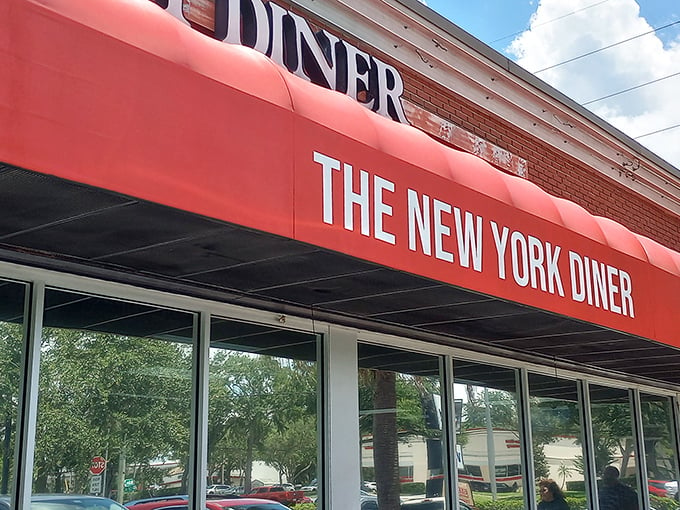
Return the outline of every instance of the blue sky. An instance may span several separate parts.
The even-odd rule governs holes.
[[[487,44],[515,61],[576,101],[582,104],[613,94],[611,98],[590,103],[587,107],[676,166],[680,168],[680,127],[674,127],[680,124],[680,103],[677,92],[680,88],[680,0],[517,0],[421,0],[431,8]],[[633,40],[595,54],[548,70],[541,70],[579,55],[629,39]],[[675,22],[674,26],[640,37],[635,36]],[[637,89],[621,94],[617,93],[629,88]]]
[[[531,15],[536,12],[540,0],[478,0],[474,2],[459,0],[424,0],[426,4],[434,10],[498,51],[503,52],[516,34],[529,28]],[[653,28],[678,20],[680,15],[680,0],[639,0],[635,2],[640,6],[640,15],[646,19]],[[584,5],[576,6],[576,2],[563,1],[565,18],[555,19],[552,23],[569,23],[569,13],[578,10],[587,12],[612,0],[587,0]],[[680,34],[680,25],[659,32],[660,38],[667,44]]]

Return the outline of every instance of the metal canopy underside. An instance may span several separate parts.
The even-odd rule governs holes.
[[[585,368],[601,369],[670,384],[680,384],[680,351],[676,348],[419,277],[298,242],[230,225],[166,207],[0,164],[0,243],[4,259],[121,281],[230,302],[248,303],[274,310],[327,319],[372,330],[398,334],[474,349],[540,360],[562,366],[575,363]],[[0,308],[0,319],[9,320],[17,311]],[[4,299],[0,285],[0,304],[12,301]],[[143,333],[153,336],[147,322]]]

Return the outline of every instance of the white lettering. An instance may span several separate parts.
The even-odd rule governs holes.
[[[340,161],[315,151],[313,154],[313,161],[322,165],[322,193],[323,219],[324,223],[333,224],[333,208],[332,185],[332,174],[333,170],[340,171]]]
[[[593,259],[592,262],[592,274],[595,306],[600,308],[600,299],[602,302],[601,308],[608,310],[605,266],[603,263],[599,263]]]
[[[408,218],[409,244],[409,249],[416,252],[416,227],[418,232],[418,236],[422,250],[424,254],[430,256],[431,254],[430,199],[428,195],[422,195],[422,207],[418,197],[418,193],[412,189],[408,189],[407,194]]]
[[[627,272],[587,257],[583,257],[570,250],[569,257],[571,286],[572,290],[572,299],[577,302],[587,301],[589,305],[633,318],[635,317],[633,305],[631,278]]]
[[[442,213],[451,214],[451,205],[447,203],[434,199],[433,201],[434,215],[435,255],[436,258],[449,262],[453,262],[454,260],[453,254],[447,251],[443,247],[443,236],[450,236],[450,228],[442,222]]]
[[[498,225],[493,221],[490,222],[496,248],[498,261],[498,274],[500,279],[506,279],[505,264],[505,251],[506,251],[509,228],[504,226],[502,230],[502,235],[499,236]]]
[[[378,239],[394,245],[396,241],[394,234],[384,231],[383,224],[383,216],[392,216],[393,208],[383,202],[383,191],[395,192],[395,183],[375,175],[374,178],[374,227],[375,237]]]
[[[377,99],[378,107],[375,111],[383,116],[390,117],[403,123],[408,124],[408,122],[403,111],[400,98],[403,93],[404,85],[400,74],[392,67],[384,63],[377,59],[373,58],[374,63],[377,71],[377,90],[379,95]],[[393,83],[390,87],[390,81]]]
[[[564,297],[564,292],[558,265],[558,261],[561,250],[561,246],[555,246],[554,252],[551,243],[546,242],[546,257],[547,263],[548,285],[548,289],[551,294],[555,294],[555,288],[557,285],[557,291],[560,296]]]
[[[615,298],[619,291],[618,285],[614,282],[614,278],[618,275],[618,270],[611,266],[607,265],[607,282],[609,293],[609,303],[610,309],[613,313],[621,314],[621,307],[615,302]]]
[[[346,94],[359,102],[371,110],[374,103],[374,99],[368,101],[361,101],[358,93],[362,91],[367,92],[369,89],[369,80],[370,56],[366,53],[348,44],[346,45],[347,51],[347,83]],[[361,73],[359,70],[360,68],[364,70]]]
[[[351,231],[354,231],[354,205],[359,206],[361,221],[361,234],[365,236],[370,236],[369,209],[369,174],[364,170],[360,170],[360,189],[358,193],[353,191],[353,169],[352,165],[346,163],[343,165],[344,173],[344,228]]]
[[[571,288],[571,296],[574,301],[579,302],[583,302],[586,297],[584,274],[584,266],[581,257],[576,253],[570,250],[569,255],[570,272]]]
[[[270,2],[269,5],[271,12],[270,20],[271,24],[271,39],[268,51],[264,52],[275,62],[287,69],[285,58],[286,52],[284,48],[285,41],[284,26],[284,18],[288,13],[286,10],[273,2]],[[258,0],[253,0],[254,3],[258,3]]]
[[[462,223],[461,211],[458,207],[454,207],[454,214],[457,238],[459,259],[461,267],[470,268],[470,257],[472,254],[473,264],[473,269],[480,273],[482,269],[482,222],[483,220],[481,216],[476,216],[476,227],[473,219],[473,215],[470,211],[465,213],[465,227]]]
[[[517,284],[525,288],[529,283],[528,249],[526,241],[522,233],[514,230],[511,236],[511,256],[512,260],[513,276]]]
[[[631,279],[628,273],[622,270],[619,270],[619,274],[621,291],[622,310],[622,314],[633,318],[635,317],[633,304],[632,291]]]
[[[215,36],[226,43],[242,45],[244,44],[241,21],[241,0],[230,0],[222,4],[226,6],[228,12],[216,12],[216,27]],[[252,7],[254,15],[254,21],[248,25],[255,34],[255,40],[252,48],[261,53],[266,54],[269,48],[269,39],[270,34],[268,14],[264,5],[260,0],[251,0],[250,4]],[[222,29],[219,27],[226,25]],[[276,61],[282,65],[282,62]]]
[[[543,267],[544,255],[542,242],[536,237],[529,235],[528,240],[529,270],[531,285],[532,288],[538,288],[538,280],[540,280],[540,289],[545,292],[547,290],[546,283],[545,272]]]
[[[314,58],[311,60],[316,64],[324,79],[328,88],[336,90],[336,51],[329,52],[332,60],[328,62],[314,34],[305,19],[293,13],[288,13],[295,22],[297,42],[296,46],[297,54],[297,58],[296,67],[290,71],[298,76],[311,81],[311,77],[306,74],[303,68],[303,41]],[[332,35],[324,32],[323,35],[328,38],[331,48],[334,48],[339,39]]]

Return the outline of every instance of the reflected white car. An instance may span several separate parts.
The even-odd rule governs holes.
[[[33,495],[31,498],[31,508],[38,508],[42,510],[109,510],[126,510],[126,508],[107,498],[83,495],[65,494],[47,494],[43,495]],[[4,497],[0,497],[0,510],[9,510],[9,499]]]

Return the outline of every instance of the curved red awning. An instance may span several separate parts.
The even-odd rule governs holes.
[[[6,0],[0,7],[0,161],[309,243],[422,276],[678,346],[675,315],[680,307],[680,255],[607,219],[592,216],[576,204],[549,195],[530,182],[502,173],[476,157],[446,148],[419,131],[376,115],[344,95],[317,87],[290,74],[253,50],[212,40],[181,23],[148,0]]]

